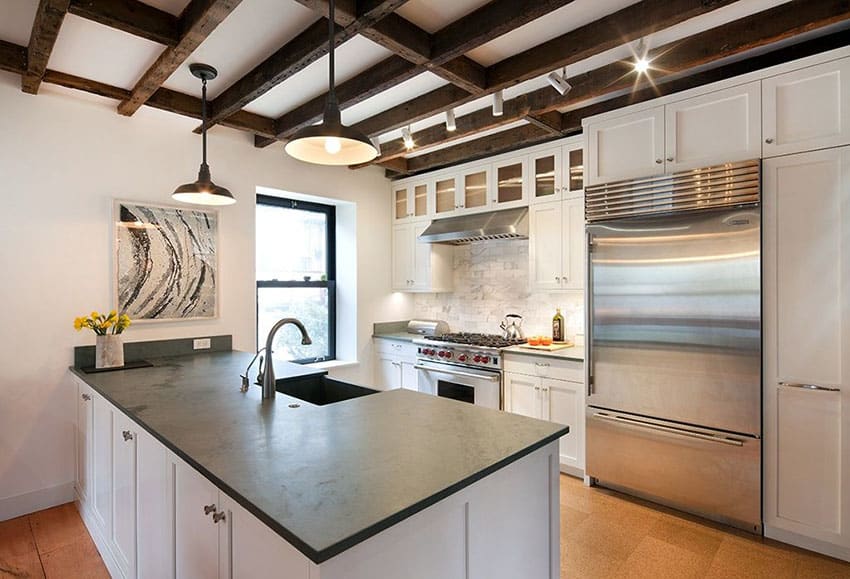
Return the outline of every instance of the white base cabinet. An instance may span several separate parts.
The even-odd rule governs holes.
[[[569,426],[571,431],[559,440],[559,454],[561,470],[570,474],[582,476],[584,472],[584,455],[585,389],[583,364],[577,361],[521,355],[505,354],[505,406],[507,411],[538,419],[547,420]]]
[[[340,554],[317,565],[76,377],[77,406],[77,478],[78,500],[79,511],[112,577],[120,578],[183,579],[247,579],[277,577],[292,579],[421,579],[465,577],[471,579],[558,579],[560,575],[559,484],[557,466],[557,441],[543,447]],[[104,523],[105,509],[96,510],[95,475],[103,475],[97,490],[105,504],[114,505]],[[111,449],[103,464],[98,464],[97,448]],[[524,500],[503,500],[507,496],[520,497]]]
[[[765,475],[764,514],[766,536],[850,561],[850,370],[850,222],[850,146],[769,159],[764,164],[764,471]]]
[[[398,388],[404,388],[412,390],[418,390],[418,376],[415,368],[417,348],[413,343],[380,338],[375,338],[374,386],[381,390],[386,390]]]

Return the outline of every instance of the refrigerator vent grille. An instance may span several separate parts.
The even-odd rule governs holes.
[[[758,203],[760,199],[760,178],[761,168],[759,159],[680,172],[669,175],[621,181],[585,187],[585,215],[587,223],[634,216],[642,216],[728,207]]]

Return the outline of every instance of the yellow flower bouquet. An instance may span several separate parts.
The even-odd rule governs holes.
[[[96,335],[100,336],[121,334],[125,329],[131,325],[131,319],[125,314],[118,315],[116,311],[112,310],[107,314],[101,314],[96,311],[92,311],[89,316],[83,316],[75,318],[74,323],[74,327],[78,332],[84,328],[92,329]]]

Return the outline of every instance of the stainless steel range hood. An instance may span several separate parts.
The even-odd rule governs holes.
[[[420,242],[459,245],[482,241],[500,239],[527,239],[529,227],[528,222],[528,207],[471,214],[434,220],[431,224],[419,237]]]

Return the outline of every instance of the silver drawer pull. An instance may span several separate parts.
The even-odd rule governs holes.
[[[214,514],[213,515],[213,522],[216,523],[226,520],[226,516],[224,512],[218,512]]]
[[[84,401],[90,401],[92,396],[86,393],[83,393],[81,396]]]
[[[822,386],[814,384],[802,383],[795,383],[779,382],[779,386],[795,388],[808,390],[819,391],[840,392],[840,388]]]
[[[743,446],[744,442],[738,439],[719,436],[714,436],[690,430],[664,426],[648,422],[600,413],[595,413],[592,417],[604,420],[668,433],[702,440],[736,446]]]

